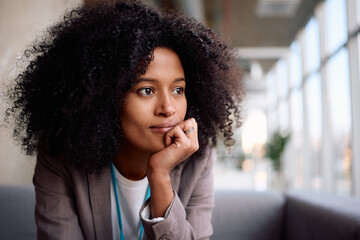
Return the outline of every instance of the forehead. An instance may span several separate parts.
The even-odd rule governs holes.
[[[184,76],[184,70],[181,62],[178,56],[172,49],[164,47],[155,48],[153,55],[152,61],[148,64],[146,72],[138,77],[138,81],[137,82],[141,81],[158,82],[163,80],[180,81],[184,81],[185,77]]]

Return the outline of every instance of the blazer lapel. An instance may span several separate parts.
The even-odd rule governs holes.
[[[179,193],[180,186],[180,182],[181,176],[184,166],[188,161],[190,159],[186,159],[181,163],[176,166],[175,167],[171,172],[170,175],[171,183],[172,187],[175,191]]]
[[[94,173],[92,174],[88,174],[89,190],[93,221],[94,222],[95,234],[96,239],[100,240],[112,239],[111,211],[110,186],[110,168],[106,168],[99,174]]]

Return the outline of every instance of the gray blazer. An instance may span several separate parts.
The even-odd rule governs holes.
[[[91,174],[69,171],[58,161],[39,152],[33,180],[36,193],[35,219],[37,226],[38,239],[112,239],[110,187],[110,168],[106,168],[99,174]],[[208,239],[212,233],[211,214],[214,205],[213,178],[212,166],[216,155],[215,150],[208,150],[204,159],[187,160],[175,167],[171,174],[171,183],[174,190],[174,197],[165,220],[157,223],[152,223],[142,219],[144,230],[148,239]]]

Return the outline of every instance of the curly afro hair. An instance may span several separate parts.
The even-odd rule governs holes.
[[[47,30],[45,34],[24,52],[24,59],[28,62],[27,66],[15,80],[14,87],[9,90],[9,95],[12,105],[6,112],[6,118],[11,116],[15,119],[14,140],[21,144],[27,155],[32,155],[41,149],[51,156],[66,156],[59,158],[68,168],[84,171],[99,171],[109,164],[115,157],[121,142],[122,134],[119,121],[120,117],[120,107],[126,94],[136,82],[137,77],[146,72],[147,67],[153,56],[153,49],[162,46],[173,49],[178,55],[183,65],[187,85],[186,94],[188,105],[186,118],[193,117],[197,120],[200,149],[192,157],[200,157],[204,154],[206,146],[215,146],[218,133],[222,134],[225,146],[233,145],[232,128],[234,122],[241,123],[239,104],[244,96],[240,81],[240,72],[231,48],[224,43],[215,33],[195,20],[178,14],[161,12],[144,5],[137,1],[122,1],[115,4],[100,4],[90,7],[81,6],[66,13],[62,20]]]

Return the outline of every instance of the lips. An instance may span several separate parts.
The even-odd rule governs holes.
[[[175,122],[171,122],[169,123],[161,123],[156,125],[150,126],[150,128],[153,132],[163,134],[167,132],[176,125],[179,123]]]

